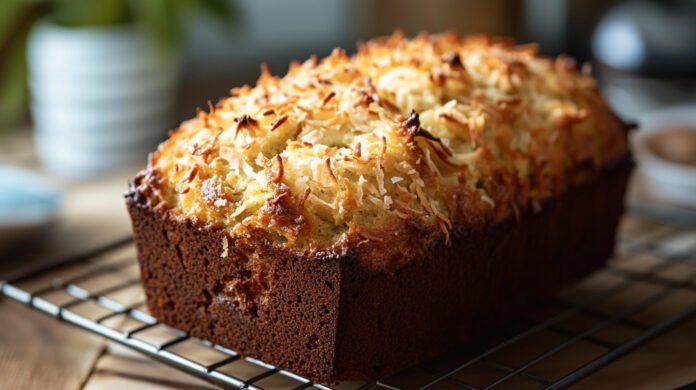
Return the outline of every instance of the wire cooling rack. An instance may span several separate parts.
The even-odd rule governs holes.
[[[696,229],[687,229],[663,224],[631,214],[625,217],[620,230],[617,254],[609,266],[562,292],[552,301],[539,304],[537,308],[476,344],[464,346],[427,363],[373,383],[342,383],[333,388],[400,389],[424,388],[451,389],[487,389],[504,385],[520,387],[559,389],[576,383],[670,329],[696,316]],[[197,339],[160,323],[146,311],[131,239],[126,239],[90,253],[0,283],[3,294],[63,321],[88,330],[222,387],[258,389],[269,388],[330,389],[325,386],[252,358],[239,356],[235,351]]]

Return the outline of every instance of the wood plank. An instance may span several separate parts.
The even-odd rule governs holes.
[[[8,389],[76,389],[81,386],[104,346],[104,340],[81,330],[59,323],[56,319],[31,309],[21,304],[6,298],[0,298],[0,361],[0,376],[2,383],[0,387]]]
[[[149,390],[171,389],[192,390],[199,390],[216,389],[213,385],[168,366],[114,343],[109,343],[107,350],[99,359],[92,374],[85,384],[84,390],[118,390],[127,388]]]
[[[594,375],[579,383],[577,388],[584,389],[613,389],[620,388],[643,389],[673,389],[696,381],[696,337],[696,320],[692,320],[663,335],[621,359],[601,370]]]
[[[11,300],[0,296],[0,387],[11,389],[79,388],[85,381],[104,346],[104,340],[85,331],[60,323],[55,319]],[[97,246],[128,234],[129,226],[122,199],[128,169],[110,174],[92,182],[72,183],[57,180],[57,184],[66,191],[57,221],[40,235],[25,242],[18,242],[10,248],[3,248],[0,260],[0,276],[46,264]],[[24,129],[20,132],[3,134],[0,144],[0,163],[14,164],[40,171],[34,155],[30,133]]]

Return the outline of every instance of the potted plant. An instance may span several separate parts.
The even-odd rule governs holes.
[[[30,107],[34,125],[37,154],[47,168],[69,177],[91,176],[142,157],[161,139],[171,125],[171,111],[175,102],[183,24],[186,15],[196,7],[204,9],[223,21],[231,22],[235,14],[230,1],[217,0],[1,0],[0,5],[0,54],[5,59],[0,76],[0,115],[9,118],[21,110],[21,103],[26,101],[28,84]]]

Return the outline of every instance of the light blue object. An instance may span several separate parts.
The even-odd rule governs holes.
[[[0,165],[0,229],[24,228],[41,225],[49,222],[56,216],[60,202],[61,194],[58,188],[40,176],[28,170],[12,166]]]
[[[646,50],[644,41],[640,31],[634,20],[620,14],[618,15],[611,15],[600,22],[597,28],[596,34],[593,41],[593,47],[596,54],[603,62],[615,68],[633,70],[640,68],[646,60]]]
[[[693,78],[696,73],[696,45],[693,44],[696,33],[696,21],[693,16],[696,11],[696,1],[680,1],[636,0],[621,2],[604,15],[599,21],[593,37],[592,45],[595,56],[599,62],[619,70],[647,76],[679,76],[685,79]]]

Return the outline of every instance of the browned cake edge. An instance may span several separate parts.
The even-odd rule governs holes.
[[[410,263],[392,273],[370,271],[360,265],[358,248],[348,248],[341,253],[315,252],[309,255],[274,249],[263,234],[250,233],[232,240],[220,230],[202,228],[139,204],[131,192],[127,197],[148,308],[159,321],[235,350],[321,382],[331,382],[339,379],[378,378],[431,357],[461,341],[467,341],[513,317],[536,300],[553,294],[560,287],[602,266],[612,253],[617,225],[623,210],[626,185],[633,163],[627,158],[603,170],[597,178],[575,187],[564,194],[520,213],[520,217],[483,229],[454,229],[451,243],[437,242],[422,259]]]

